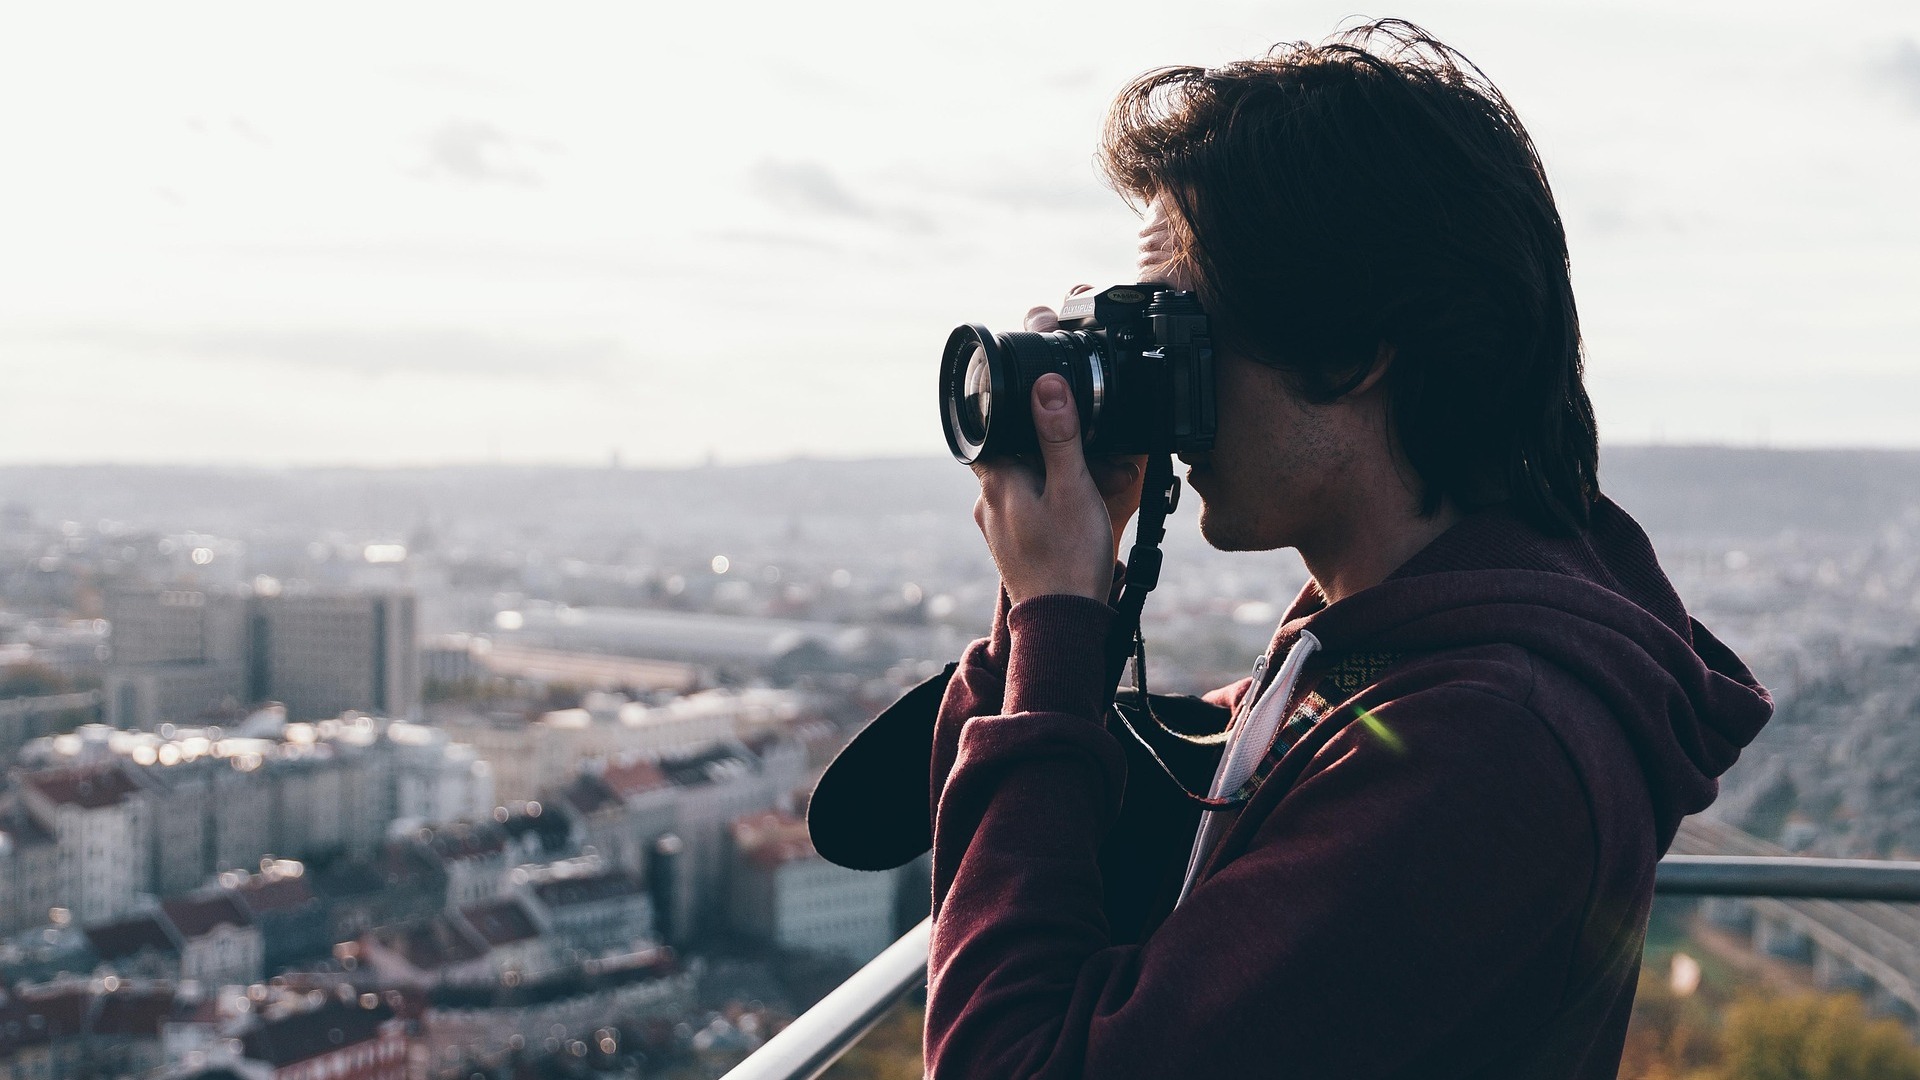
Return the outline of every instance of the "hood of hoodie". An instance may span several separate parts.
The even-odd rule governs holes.
[[[1280,628],[1274,647],[1282,651],[1309,628],[1332,660],[1349,651],[1383,650],[1413,654],[1492,644],[1513,644],[1575,675],[1600,697],[1626,734],[1647,781],[1664,851],[1683,817],[1707,807],[1718,793],[1717,781],[1772,715],[1772,699],[1736,655],[1687,614],[1640,527],[1618,506],[1602,497],[1585,532],[1569,537],[1548,537],[1505,510],[1472,514],[1442,535],[1382,583],[1328,606],[1310,583]]]

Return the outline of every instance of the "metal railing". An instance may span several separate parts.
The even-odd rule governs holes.
[[[931,920],[920,923],[727,1074],[723,1080],[814,1080],[850,1049],[899,1001],[925,984]],[[1661,895],[1920,902],[1920,862],[1753,856],[1669,855],[1658,866],[1654,892]]]

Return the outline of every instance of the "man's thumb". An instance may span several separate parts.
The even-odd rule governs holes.
[[[1080,436],[1077,411],[1068,384],[1063,377],[1050,373],[1037,380],[1034,391],[1033,414],[1038,441],[1049,475],[1055,475],[1055,467],[1085,469],[1084,455],[1079,445]]]

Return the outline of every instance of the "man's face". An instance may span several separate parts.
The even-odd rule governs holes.
[[[1188,486],[1201,499],[1200,528],[1209,544],[1221,550],[1264,550],[1308,543],[1318,518],[1316,509],[1338,504],[1338,489],[1353,459],[1353,415],[1343,405],[1314,405],[1296,394],[1279,371],[1226,349],[1215,349],[1215,372],[1218,428],[1213,453],[1204,461],[1189,460]],[[1174,256],[1174,228],[1162,199],[1154,199],[1141,234],[1139,269],[1141,281],[1161,280],[1185,291],[1196,287],[1192,275]]]

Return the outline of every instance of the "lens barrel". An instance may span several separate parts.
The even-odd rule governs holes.
[[[952,331],[943,354],[939,387],[944,431],[952,454],[962,463],[1034,452],[1039,449],[1031,415],[1032,387],[1042,375],[1053,372],[1066,378],[1079,412],[1083,442],[1096,439],[1113,379],[1101,342],[1095,333],[1072,331],[995,333],[978,324],[966,324]]]

